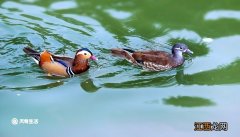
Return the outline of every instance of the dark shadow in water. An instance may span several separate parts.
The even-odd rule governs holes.
[[[97,77],[95,78],[108,78],[113,77],[123,72],[121,71],[117,71],[115,72],[111,72]]]
[[[175,97],[172,97],[164,99],[163,100],[164,104],[177,106],[184,107],[196,107],[211,106],[215,105],[215,103],[208,99],[199,97],[183,96],[179,96]]]
[[[4,86],[0,86],[0,89],[7,89],[21,91],[25,91],[32,90],[41,91],[46,89],[50,89],[53,88],[58,87],[64,84],[64,82],[62,81],[59,81],[55,82],[47,84],[35,86],[27,87],[12,87],[14,88]]]
[[[133,88],[150,87],[166,87],[171,86],[176,84],[175,81],[175,77],[174,75],[172,76],[165,76],[153,78],[143,79],[139,79],[130,81],[126,81],[121,83],[104,83],[103,86],[109,88]]]
[[[11,76],[15,76],[25,73],[23,72],[12,72],[3,74],[1,75]]]
[[[117,83],[107,83],[101,84],[104,86],[102,87],[111,88],[133,88],[152,87],[167,87],[172,86],[178,84],[175,77],[176,73],[181,73],[182,76],[183,74],[183,70],[181,70],[185,68],[181,67],[177,68],[179,69],[174,69],[172,70],[159,72],[149,71],[143,71],[137,74],[132,74],[134,75],[129,74],[134,79],[127,81],[125,81]]]
[[[80,85],[84,91],[89,92],[87,93],[92,93],[97,91],[97,90],[101,88],[102,87],[98,87],[95,85],[94,84],[92,80],[93,79],[88,79],[80,83]]]
[[[53,80],[59,80],[68,79],[66,77],[52,76],[48,76],[45,75],[41,76],[36,77],[38,78],[46,79]]]

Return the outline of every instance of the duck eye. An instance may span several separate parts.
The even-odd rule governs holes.
[[[87,53],[84,53],[84,55],[87,55]]]

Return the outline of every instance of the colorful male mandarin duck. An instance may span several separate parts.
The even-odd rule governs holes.
[[[135,51],[128,49],[111,49],[112,54],[118,56],[125,58],[125,59],[134,64],[142,67],[145,69],[147,69],[153,71],[161,71],[177,67],[183,64],[185,60],[183,54],[184,53],[192,54],[194,53],[190,50],[189,50],[187,45],[180,43],[176,43],[172,48],[172,54],[168,53],[164,51]]]
[[[74,58],[69,57],[61,56],[54,55],[47,51],[46,50],[41,53],[38,52],[28,47],[26,47],[22,50],[27,54],[30,55],[39,66],[41,68],[47,73],[51,75],[57,76],[70,77],[74,76],[75,74],[79,74],[88,70],[89,68],[88,60],[90,59],[94,60],[98,60],[97,59],[88,48],[83,48],[77,51]]]

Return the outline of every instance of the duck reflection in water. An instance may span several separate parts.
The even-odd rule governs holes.
[[[87,79],[81,82],[80,83],[80,87],[85,91],[89,93],[93,93],[99,90],[101,87],[96,86],[93,81],[92,79]]]

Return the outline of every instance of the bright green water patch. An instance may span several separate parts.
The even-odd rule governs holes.
[[[181,96],[177,96],[179,97],[172,97],[165,99],[164,98],[164,103],[170,105],[185,107],[197,107],[206,106],[210,106],[214,105],[214,101],[213,103],[211,100],[203,98],[197,97]]]

